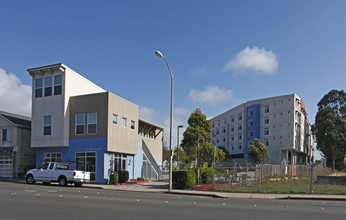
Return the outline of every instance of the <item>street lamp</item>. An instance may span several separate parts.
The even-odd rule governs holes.
[[[180,168],[179,163],[179,128],[183,128],[183,125],[179,125],[177,128],[177,170],[181,169]]]
[[[169,171],[169,191],[173,190],[172,189],[172,155],[173,157],[172,150],[172,145],[173,127],[173,75],[171,71],[170,67],[167,60],[166,59],[159,50],[154,53],[159,57],[163,58],[165,61],[167,65],[171,78],[171,100],[170,117],[170,130],[169,147],[170,154]]]

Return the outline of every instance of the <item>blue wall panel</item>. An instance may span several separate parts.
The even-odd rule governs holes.
[[[255,138],[260,138],[260,104],[253,104],[255,105],[248,106],[246,110],[246,145],[244,158],[246,159],[250,159],[249,154],[250,150],[251,152],[251,146],[250,148],[251,142],[254,142]],[[250,121],[252,121],[252,126],[250,125]],[[251,110],[253,114],[251,116]],[[250,135],[251,133],[252,131],[252,136]]]

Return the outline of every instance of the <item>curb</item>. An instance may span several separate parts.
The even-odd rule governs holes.
[[[150,180],[146,180],[148,181],[139,181],[131,182],[121,183],[113,184],[114,186],[127,185],[139,184],[144,183],[148,183],[153,181]]]

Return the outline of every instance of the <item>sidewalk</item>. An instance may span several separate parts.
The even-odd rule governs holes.
[[[182,190],[176,190],[168,191],[169,186],[167,182],[149,182],[145,183],[126,185],[120,185],[116,186],[112,185],[87,184],[82,185],[88,187],[93,187],[108,190],[130,191],[137,192],[162,193],[188,195],[203,196],[225,198],[232,198],[255,199],[294,199],[317,200],[339,200],[346,201],[346,195],[334,195],[312,194],[273,194],[251,193],[234,193],[220,192],[204,191]]]

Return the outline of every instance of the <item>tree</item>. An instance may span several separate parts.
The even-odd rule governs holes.
[[[188,125],[189,125],[183,134],[183,139],[181,145],[181,146],[186,153],[190,160],[195,160],[197,163],[197,167],[201,166],[198,160],[198,152],[201,145],[211,139],[211,123],[198,107],[194,112],[192,112],[188,120]]]
[[[318,111],[315,118],[315,124],[314,129],[317,145],[317,149],[322,152],[323,156],[327,158],[327,165],[332,167],[333,170],[343,168],[343,162],[346,155],[346,93],[342,90],[332,90],[322,98],[317,105],[318,107]]]
[[[164,143],[163,150],[163,159],[164,161],[168,161],[169,163],[170,159],[170,153],[168,148]]]
[[[228,151],[225,147],[219,146],[218,148],[224,152],[225,152],[225,159],[230,160],[232,159],[232,157]]]
[[[214,160],[214,145],[210,143],[204,142],[206,143],[203,143],[200,149],[199,156],[199,160],[201,164],[208,163],[208,166],[211,167]],[[218,148],[216,148],[215,161],[218,162],[224,160],[225,158],[226,153],[222,150]]]
[[[180,148],[179,149],[179,161],[182,162],[188,161],[189,159],[184,150]],[[178,157],[177,159],[177,148],[175,148],[174,153],[173,160],[177,161]]]
[[[255,142],[251,145],[251,150],[249,153],[251,157],[251,161],[252,161],[255,163],[263,163],[264,160],[269,159],[270,159],[270,156],[267,147],[263,144],[261,143],[259,139],[255,138]]]

